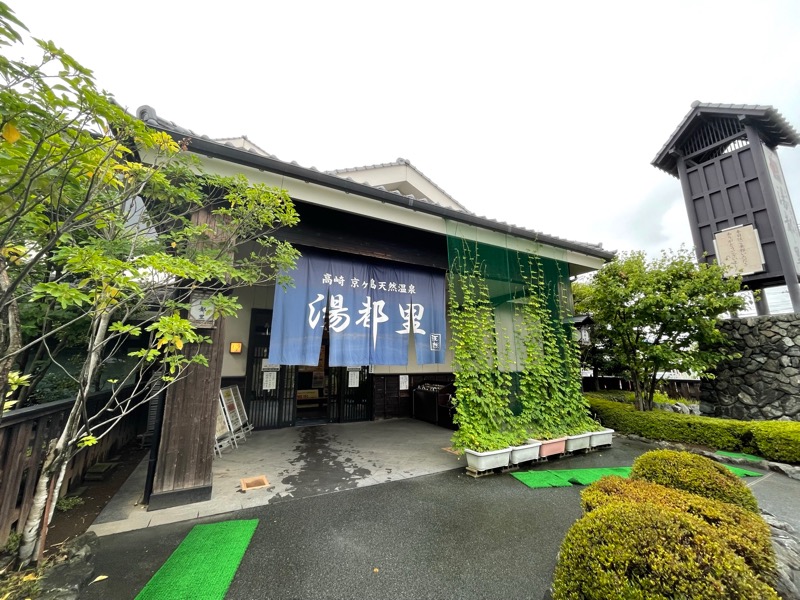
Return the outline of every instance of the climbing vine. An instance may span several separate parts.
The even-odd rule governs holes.
[[[494,450],[506,447],[513,442],[513,415],[509,407],[509,398],[511,387],[511,376],[507,370],[500,369],[493,307],[490,301],[484,266],[465,243],[463,255],[453,261],[449,277],[449,312],[454,348],[454,370],[456,389],[454,404],[456,410],[453,421],[460,427],[453,435],[453,446],[457,448],[468,448],[478,451]]]
[[[579,350],[571,334],[571,326],[563,323],[566,303],[556,286],[548,286],[540,258],[529,255],[517,255],[523,286],[511,299],[514,307],[514,329],[512,333],[518,356],[516,361],[512,360],[508,335],[499,336],[486,276],[486,264],[479,259],[477,250],[464,242],[461,252],[452,262],[449,277],[449,312],[454,350],[453,364],[456,385],[454,422],[460,427],[452,437],[453,447],[481,451],[494,450],[521,443],[529,437],[545,439],[597,429],[597,425],[591,418],[581,387]],[[516,416],[511,409],[511,400],[517,400],[519,412]],[[512,393],[514,379],[511,370],[516,370],[517,389]]]
[[[555,289],[547,286],[543,266],[538,257],[527,255],[527,264],[522,263],[523,257],[518,257],[525,286],[525,293],[522,302],[515,303],[518,345],[522,350],[519,380],[521,412],[518,418],[520,426],[527,437],[550,439],[562,435],[579,433],[595,429],[597,424],[589,417],[588,405],[582,393],[579,349],[571,334],[571,325],[564,324],[566,301],[564,290],[559,298]],[[548,300],[553,298],[554,312],[548,308]]]

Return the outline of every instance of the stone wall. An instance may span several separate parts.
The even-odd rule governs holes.
[[[705,380],[701,383],[700,407],[702,414],[748,420],[800,420],[800,315],[790,314],[725,320],[720,327],[735,344],[729,351],[741,354],[741,358],[723,362],[714,371],[715,379]]]

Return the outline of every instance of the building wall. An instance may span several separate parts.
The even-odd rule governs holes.
[[[271,309],[273,304],[274,294],[274,285],[238,289],[235,294],[243,308],[239,312],[237,318],[227,318],[225,322],[224,354],[222,366],[222,378],[245,378],[248,352],[251,310],[254,308]],[[230,342],[243,342],[242,354],[233,355],[229,353]]]
[[[790,314],[727,320],[722,322],[721,329],[734,344],[728,351],[738,353],[742,357],[722,362],[714,372],[715,378],[701,383],[700,402],[701,412],[707,415],[749,420],[791,420],[800,421],[800,315]]]

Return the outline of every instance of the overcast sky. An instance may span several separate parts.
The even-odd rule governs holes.
[[[6,0],[35,36],[52,39],[94,72],[100,85],[131,111],[147,103],[161,116],[211,138],[245,135],[278,158],[326,170],[406,159],[475,213],[573,240],[603,244],[606,249],[657,251],[692,243],[679,181],[649,165],[694,101],[772,105],[800,130],[800,3],[791,1],[735,2],[579,2],[508,1],[495,3],[458,1],[277,2],[144,0],[127,3],[96,1]],[[795,206],[800,206],[800,148],[779,151]]]

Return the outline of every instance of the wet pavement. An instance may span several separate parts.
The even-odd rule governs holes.
[[[383,421],[300,427],[253,432],[237,449],[225,451],[222,456],[214,458],[212,496],[209,501],[149,512],[141,503],[148,460],[143,461],[89,529],[100,536],[227,513],[286,500],[351,489],[411,478],[457,468],[465,462],[442,448],[449,448],[452,431],[411,419],[394,419]],[[241,492],[240,479],[265,475],[271,486]]]
[[[584,487],[529,489],[507,473],[476,479],[466,476],[462,463],[435,445],[427,460],[439,464],[441,454],[456,468],[411,477],[409,468],[398,469],[380,461],[384,452],[406,439],[410,447],[425,445],[410,439],[399,422],[391,429],[366,429],[357,448],[354,435],[337,430],[337,425],[294,432],[297,437],[286,458],[290,467],[282,475],[280,489],[271,493],[268,503],[227,514],[102,536],[95,562],[95,573],[109,578],[90,586],[81,597],[88,600],[133,598],[195,524],[236,518],[258,518],[260,522],[226,599],[381,599],[542,598],[550,585],[560,543],[569,527],[581,515],[580,494]],[[762,507],[783,520],[796,521],[800,512],[800,482],[776,473],[747,479]],[[533,470],[549,469],[629,466],[638,455],[654,447],[649,444],[616,437],[613,448],[534,465]],[[416,459],[419,473],[431,468],[422,452]],[[379,485],[368,484],[378,476],[397,478]],[[416,451],[410,449],[403,460],[409,461]],[[439,430],[447,439],[451,432]]]

